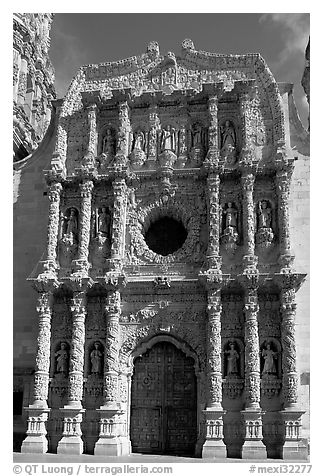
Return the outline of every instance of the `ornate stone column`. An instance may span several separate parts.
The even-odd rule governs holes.
[[[208,136],[208,150],[206,158],[206,162],[213,162],[218,160],[219,156],[219,150],[218,127],[218,95],[210,95],[208,99],[208,106],[207,104],[208,110],[209,121]]]
[[[289,205],[288,201],[289,199],[291,175],[292,171],[290,170],[283,169],[276,172],[276,187],[278,203],[278,219],[279,235],[280,257],[279,262],[282,270],[290,270],[294,258],[291,252],[290,234],[289,225]]]
[[[221,258],[219,252],[220,227],[219,218],[220,211],[219,200],[219,196],[220,178],[218,173],[210,173],[206,180],[207,200],[208,220],[209,240],[208,242],[207,259],[208,268],[214,269],[220,272],[221,262]]]
[[[29,51],[24,48],[24,53],[23,51],[21,55],[20,68],[18,80],[17,93],[17,103],[20,104],[24,104],[26,94],[27,86],[27,82],[28,60],[28,55]]]
[[[46,256],[45,260],[42,264],[45,271],[55,272],[57,265],[57,246],[59,227],[60,205],[60,200],[62,189],[61,183],[55,182],[50,184],[49,189],[48,197],[50,202],[49,207],[49,218],[47,232],[47,243]]]
[[[81,203],[79,232],[79,236],[78,259],[73,262],[73,269],[79,274],[86,276],[88,273],[89,265],[88,258],[90,237],[91,217],[91,209],[93,181],[86,179],[80,183],[79,187],[81,199]]]
[[[244,250],[243,262],[246,272],[256,272],[256,268],[258,260],[255,254],[255,235],[254,212],[253,192],[255,177],[252,168],[247,168],[242,168],[241,182],[242,194],[243,222],[243,228]]]
[[[124,421],[125,411],[121,409],[119,398],[118,386],[119,374],[119,340],[120,336],[119,319],[121,312],[120,292],[117,289],[108,293],[106,305],[106,336],[104,368],[104,381],[103,394],[104,392],[103,404],[98,410],[100,417],[100,428],[99,439],[95,445],[94,454],[99,455],[119,456],[130,452],[130,442],[125,433],[125,426]]]
[[[124,258],[125,238],[127,203],[127,186],[125,180],[121,178],[117,178],[112,184],[114,196],[113,215],[111,235],[111,270],[120,270],[123,258]]]
[[[49,378],[50,356],[51,324],[52,301],[53,297],[52,290],[47,290],[39,293],[37,307],[37,311],[39,316],[37,346],[35,371],[33,397],[33,403],[27,408],[28,420],[27,418],[28,427],[26,432],[27,436],[22,444],[21,453],[46,453],[48,448],[48,442],[46,438],[46,428],[45,423],[47,420],[49,411],[47,403]]]
[[[187,124],[188,114],[187,105],[184,100],[179,107],[179,113],[180,121],[178,137],[179,147],[179,152],[178,150],[179,155],[176,163],[180,168],[184,167],[188,159],[187,136]]]
[[[68,390],[68,400],[66,405],[60,409],[63,414],[63,438],[58,442],[57,454],[76,454],[78,455],[83,453],[83,442],[81,438],[81,428],[82,414],[84,411],[82,407],[83,383],[84,352],[85,332],[86,300],[86,291],[84,289],[75,291],[71,301],[72,323],[72,334],[69,361]]]
[[[120,162],[124,163],[127,159],[129,152],[129,136],[131,128],[130,126],[129,111],[129,107],[127,101],[121,101],[118,105],[119,121],[119,125],[117,145],[117,151],[116,156],[117,162]]]
[[[202,455],[203,458],[226,458],[226,447],[223,441],[223,416],[225,412],[222,407],[222,389],[221,336],[221,290],[220,286],[211,286],[208,291],[208,302],[207,311],[208,315],[207,330],[207,372],[208,394],[207,407],[204,412],[206,423],[206,439],[203,446]]]
[[[285,439],[282,451],[282,458],[291,460],[298,459],[306,459],[308,455],[307,446],[301,442],[301,417],[305,412],[300,410],[297,403],[298,399],[298,377],[296,363],[295,317],[296,313],[295,292],[294,288],[283,288],[281,292],[281,314],[282,318],[281,329],[282,357],[282,363],[283,379],[282,386],[284,402],[284,408],[281,412],[282,421],[284,426]]]
[[[255,88],[254,80],[249,81],[245,82],[238,86],[238,91],[240,88],[239,97],[240,127],[241,139],[241,159],[249,161],[253,159],[252,154],[254,147],[252,140],[252,133],[254,128],[252,122],[252,100],[256,91]]]
[[[258,312],[259,310],[257,292],[257,284],[258,278],[256,273],[253,277],[250,274],[247,278],[242,280],[245,290],[245,303],[244,307],[245,321],[245,410],[241,412],[243,416],[245,424],[245,441],[242,450],[242,458],[249,459],[262,459],[267,457],[266,449],[262,441],[262,412],[260,406],[260,356],[258,326]]]
[[[160,127],[160,123],[159,118],[157,112],[158,109],[156,104],[151,104],[149,108],[149,126],[148,149],[148,157],[147,161],[148,167],[153,168],[157,167],[156,166],[158,146],[157,142],[158,136],[158,131]]]

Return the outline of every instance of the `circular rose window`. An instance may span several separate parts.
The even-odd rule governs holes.
[[[180,221],[170,217],[162,217],[151,223],[145,234],[145,242],[150,249],[157,254],[164,256],[170,255],[180,249],[183,245],[187,237],[187,231],[183,224]]]

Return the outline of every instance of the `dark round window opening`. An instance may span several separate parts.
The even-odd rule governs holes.
[[[145,240],[149,248],[157,254],[165,256],[173,253],[182,247],[187,237],[187,231],[181,222],[169,217],[164,217],[159,219],[150,225],[145,235]]]

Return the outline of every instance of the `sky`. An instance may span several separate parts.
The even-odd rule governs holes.
[[[50,56],[56,72],[56,89],[58,97],[63,97],[70,83],[80,66],[87,64],[118,60],[145,52],[148,43],[153,40],[158,42],[162,55],[171,50],[176,54],[180,54],[181,43],[186,38],[192,39],[196,49],[212,52],[234,54],[261,53],[278,82],[289,82],[294,84],[294,94],[300,117],[307,129],[308,107],[303,89],[300,85],[305,63],[305,51],[310,31],[310,15],[305,13],[147,13],[56,13],[52,24]]]

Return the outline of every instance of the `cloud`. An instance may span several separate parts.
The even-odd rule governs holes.
[[[260,20],[259,18],[260,23],[272,23],[280,28],[282,40],[283,40],[283,47],[279,55],[279,62],[281,66],[285,62],[290,60],[292,56],[298,55],[301,52],[304,57],[310,31],[309,13],[272,13],[261,15]]]

